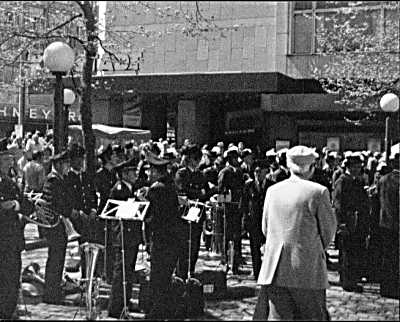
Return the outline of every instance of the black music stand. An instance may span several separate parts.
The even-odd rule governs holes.
[[[128,312],[126,289],[126,284],[125,257],[124,234],[124,228],[123,221],[126,220],[140,221],[143,222],[148,208],[150,203],[142,201],[138,202],[133,199],[129,199],[125,201],[109,199],[106,204],[100,217],[107,220],[118,220],[120,224],[121,232],[121,253],[122,257],[123,291],[123,295],[124,305],[123,310],[121,313],[120,319],[130,319]],[[114,207],[108,210],[107,209],[114,205]]]

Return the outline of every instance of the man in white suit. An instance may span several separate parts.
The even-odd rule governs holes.
[[[262,229],[266,239],[264,255],[258,282],[261,286],[259,302],[268,301],[269,309],[268,320],[325,320],[329,318],[326,306],[326,290],[329,286],[326,266],[325,251],[332,240],[336,229],[336,218],[332,210],[328,188],[309,180],[314,172],[315,160],[318,156],[313,149],[303,146],[296,146],[287,151],[287,164],[291,173],[290,177],[270,187],[267,191],[263,210]]]

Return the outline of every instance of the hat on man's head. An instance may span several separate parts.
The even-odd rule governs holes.
[[[123,170],[126,171],[132,170],[136,170],[137,168],[137,163],[135,159],[136,158],[131,158],[128,160],[124,161],[120,163],[116,166],[113,168],[118,172],[119,172]]]
[[[305,146],[299,145],[298,145],[287,150],[286,155],[287,165],[288,167],[296,172],[302,171],[305,167],[310,165],[319,157],[318,153],[316,153],[314,149]]]
[[[239,156],[239,151],[237,146],[233,145],[229,147],[224,153],[224,158],[231,156]]]
[[[265,157],[275,157],[276,155],[276,153],[273,147],[272,149],[268,150],[265,155],[267,156]]]
[[[121,145],[112,145],[111,149],[113,153],[124,153],[124,151]]]
[[[51,157],[50,159],[52,162],[56,162],[69,161],[70,159],[69,151],[65,150]]]
[[[181,150],[181,154],[190,157],[194,157],[201,158],[202,153],[198,145],[196,144],[189,144],[191,145],[184,146]]]
[[[351,155],[349,154],[346,158],[346,166],[349,166],[355,164],[362,164],[363,162],[363,158],[361,154],[357,153],[352,153]]]
[[[145,158],[149,165],[152,166],[158,167],[162,166],[166,166],[169,162],[170,164],[170,160],[169,160],[162,158],[159,157],[150,151],[148,150],[144,150]]]
[[[246,156],[252,155],[252,150],[248,148],[247,148],[243,150],[241,156],[243,158],[248,157]]]

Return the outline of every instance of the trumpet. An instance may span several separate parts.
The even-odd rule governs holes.
[[[24,193],[28,200],[34,204],[35,211],[28,216],[24,215],[23,216],[27,221],[35,224],[41,227],[48,228],[53,228],[57,226],[60,222],[62,216],[54,210],[49,207],[49,203],[42,198],[43,193],[37,193],[32,192],[28,193]]]

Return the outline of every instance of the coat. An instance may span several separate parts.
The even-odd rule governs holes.
[[[393,170],[392,172],[387,174],[383,176],[379,179],[377,187],[380,205],[380,211],[379,226],[384,228],[398,232],[399,224],[399,187],[400,177],[399,170]]]
[[[265,250],[261,269],[259,275],[258,284],[265,285],[271,285],[283,287],[311,289],[325,289],[329,287],[327,273],[325,251],[332,240],[336,229],[336,219],[331,206],[328,189],[319,184],[292,175],[290,178],[275,184],[267,190],[263,211],[262,226],[263,232],[266,237]]]
[[[72,210],[72,206],[69,195],[64,178],[58,173],[54,172],[50,172],[46,178],[43,188],[43,199],[50,203],[50,207],[57,213],[65,217],[70,218]]]

